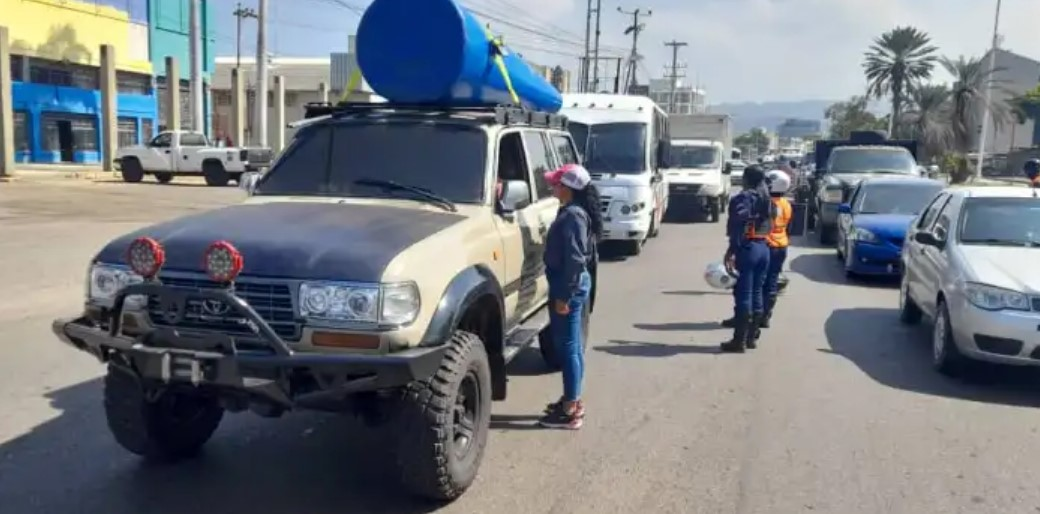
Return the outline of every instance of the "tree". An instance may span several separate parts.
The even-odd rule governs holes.
[[[891,128],[892,138],[901,135],[900,124],[904,107],[909,94],[918,84],[930,78],[933,69],[938,59],[935,55],[937,48],[931,44],[930,36],[914,27],[907,26],[896,28],[877,37],[864,55],[863,67],[868,83],[868,97],[874,98],[891,97]]]
[[[734,146],[753,149],[756,155],[760,155],[766,153],[769,149],[770,143],[770,139],[767,133],[761,128],[755,127],[748,132],[737,137],[734,141]]]
[[[953,146],[955,139],[951,124],[951,92],[948,86],[941,84],[926,84],[915,88],[910,95],[909,111],[905,115],[903,121],[907,128],[909,135],[920,142],[921,150],[919,157],[920,162],[928,162],[931,158],[941,156]]]
[[[825,116],[829,123],[829,138],[834,139],[847,139],[852,131],[867,130],[881,130],[885,129],[885,123],[868,110],[868,99],[864,96],[855,96],[846,101],[833,104],[825,110]]]
[[[994,74],[1002,69],[989,69],[981,57],[967,57],[961,56],[956,59],[944,57],[941,61],[942,66],[953,76],[954,81],[951,87],[951,125],[957,150],[964,152],[971,152],[976,143],[978,129],[981,125],[981,113],[987,111],[995,125],[999,127],[1009,119],[1010,107],[1004,103],[986,102],[985,93],[988,87],[1000,88],[1003,82],[994,78]]]

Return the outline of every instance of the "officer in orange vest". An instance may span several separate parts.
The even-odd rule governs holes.
[[[776,208],[776,212],[770,232],[766,239],[770,254],[769,267],[766,275],[764,296],[765,300],[765,314],[761,324],[761,328],[768,328],[780,290],[780,277],[790,241],[788,232],[793,212],[792,206],[785,196],[791,186],[791,180],[788,174],[780,170],[772,170],[767,175],[772,201]]]

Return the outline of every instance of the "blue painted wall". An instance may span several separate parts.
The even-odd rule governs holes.
[[[47,113],[59,113],[88,115],[94,118],[97,129],[97,147],[101,148],[103,144],[103,134],[101,130],[101,91],[66,87],[17,82],[13,82],[12,91],[13,110],[27,112],[27,136],[30,152],[17,152],[16,159],[20,162],[55,163],[60,162],[60,152],[43,151],[42,114]],[[117,94],[117,116],[137,118],[138,141],[145,141],[149,135],[141,133],[142,120],[149,119],[155,126],[157,115],[157,105],[155,95]],[[83,151],[74,153],[74,162],[83,163],[100,163],[100,154],[96,151]]]
[[[165,58],[171,56],[177,59],[180,77],[184,81],[191,78],[189,32],[190,34],[190,0],[151,0],[148,7],[150,47],[150,57],[156,77],[166,77]],[[213,12],[216,5],[220,4],[220,0],[201,0],[202,8],[201,22],[203,34],[203,71],[204,79],[208,84],[215,68],[215,59],[217,46]],[[206,132],[210,132],[211,122],[211,113],[210,98],[207,94],[204,110],[206,118]],[[234,7],[231,2],[225,2],[224,7],[230,9]]]

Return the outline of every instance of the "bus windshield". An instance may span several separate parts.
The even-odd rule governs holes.
[[[604,123],[588,125],[571,121],[567,127],[584,158],[584,164],[587,170],[592,173],[635,174],[644,172],[647,168],[647,127],[646,123],[630,122]]]

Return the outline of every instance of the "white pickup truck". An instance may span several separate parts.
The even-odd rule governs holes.
[[[213,145],[205,134],[188,131],[167,131],[159,134],[148,143],[119,149],[116,157],[124,182],[138,183],[147,175],[154,175],[159,183],[169,183],[176,176],[203,175],[208,186],[226,186],[231,180],[238,182],[244,172],[260,170],[268,166],[273,158],[270,149],[223,147]]]

